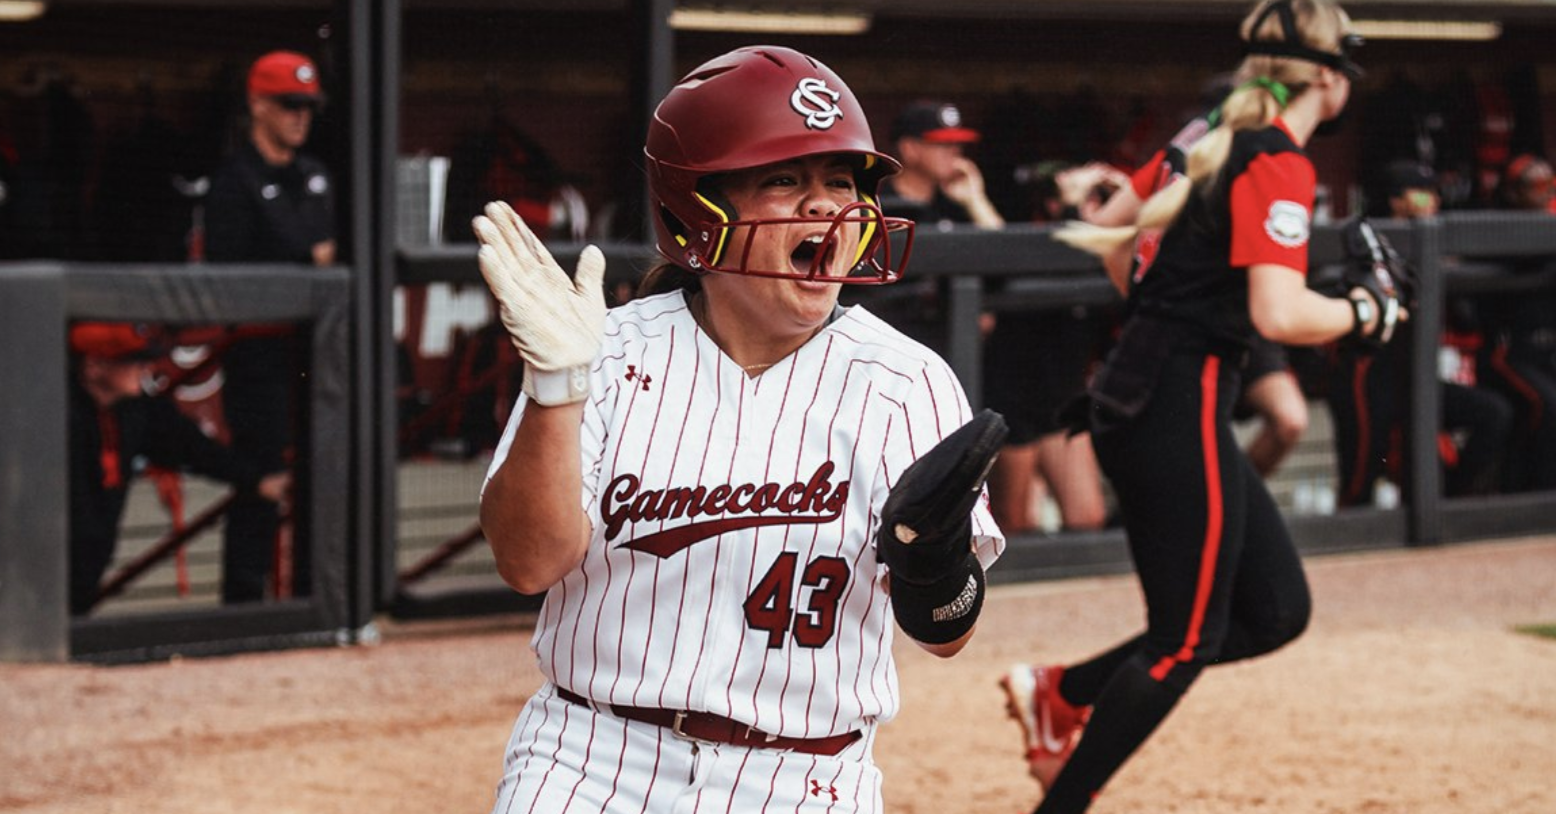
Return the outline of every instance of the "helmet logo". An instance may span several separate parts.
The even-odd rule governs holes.
[[[824,130],[829,129],[844,113],[836,103],[841,96],[839,91],[829,88],[821,78],[808,77],[799,81],[790,99],[791,107],[798,113],[804,116],[806,126],[811,129]]]

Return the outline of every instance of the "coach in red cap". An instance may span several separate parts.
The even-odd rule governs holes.
[[[337,262],[332,178],[323,163],[303,150],[325,97],[317,64],[302,54],[279,50],[259,57],[252,65],[247,81],[248,139],[238,147],[214,177],[206,205],[206,256],[211,263],[254,263],[328,266]],[[232,344],[223,359],[222,405],[234,449],[265,471],[280,469],[292,458],[293,408],[303,380],[296,334],[241,339]],[[281,519],[274,504],[245,493],[232,504],[225,527],[223,598],[227,602],[255,602],[276,591],[272,554]],[[311,578],[305,550],[307,540],[295,541],[299,554],[292,574],[304,594]]]
[[[952,104],[938,101],[919,101],[904,107],[894,122],[891,135],[896,155],[902,164],[902,171],[883,182],[881,189],[882,207],[885,214],[910,218],[922,224],[970,224],[989,229],[1002,227],[1006,222],[987,197],[983,177],[978,167],[965,153],[966,146],[980,141],[980,133],[964,124],[959,108]]]
[[[330,265],[335,261],[335,233],[332,179],[322,162],[304,152],[315,117],[325,100],[318,68],[307,56],[289,51],[273,51],[254,61],[247,79],[248,140],[235,151],[215,176],[206,205],[206,255],[211,262],[270,262]]]

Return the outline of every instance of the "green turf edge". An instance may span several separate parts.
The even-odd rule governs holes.
[[[1515,627],[1516,631],[1521,633],[1548,638],[1556,639],[1556,623],[1549,624],[1540,624],[1522,625]]]

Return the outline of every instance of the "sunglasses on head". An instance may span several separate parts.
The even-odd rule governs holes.
[[[274,100],[277,105],[290,112],[297,112],[305,110],[316,111],[320,105],[318,100],[311,97],[301,96],[275,96]]]

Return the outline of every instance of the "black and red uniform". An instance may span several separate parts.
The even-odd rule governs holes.
[[[1477,369],[1481,386],[1501,396],[1512,405],[1515,418],[1505,459],[1502,486],[1506,492],[1548,491],[1556,488],[1556,294],[1543,290],[1481,295],[1472,301],[1480,325],[1486,326],[1484,345],[1479,349]],[[1548,258],[1529,259],[1513,258],[1502,261],[1516,274],[1539,274],[1556,267]]]
[[[1406,500],[1412,499],[1404,473],[1405,449],[1404,428],[1408,412],[1410,345],[1396,342],[1372,352],[1344,345],[1337,349],[1328,399],[1334,424],[1339,479],[1336,502],[1343,507],[1373,503],[1380,478],[1400,486]],[[1449,308],[1448,325],[1439,342],[1439,395],[1441,416],[1437,447],[1443,474],[1442,492],[1447,498],[1498,492],[1505,458],[1523,445],[1508,445],[1514,430],[1515,407],[1500,393],[1483,385],[1475,362],[1485,343],[1479,328],[1463,321]]]
[[[1166,147],[1156,153],[1131,175],[1131,185],[1137,197],[1143,202],[1174,178],[1185,173],[1187,151],[1214,126],[1217,108],[1192,120],[1178,131]],[[1272,373],[1293,372],[1285,347],[1255,334],[1249,353],[1245,354],[1240,371],[1245,389],[1259,379]],[[1135,273],[1132,282],[1144,274],[1159,245],[1160,234],[1143,235],[1137,246]],[[1254,409],[1245,402],[1240,402],[1234,416],[1239,422],[1254,415]]]
[[[260,470],[208,436],[169,399],[146,396],[124,399],[108,407],[100,407],[81,386],[72,387],[69,418],[70,478],[70,605],[72,614],[86,614],[95,606],[99,585],[114,556],[129,488],[138,469],[147,463],[175,470],[185,470],[233,484],[240,494],[252,494],[260,479]]]
[[[1273,498],[1238,445],[1232,431],[1232,413],[1241,389],[1239,366],[1256,335],[1249,312],[1249,266],[1275,263],[1305,275],[1315,173],[1311,163],[1281,121],[1265,129],[1236,133],[1223,171],[1208,187],[1197,190],[1135,275],[1120,340],[1091,385],[1091,433],[1100,463],[1115,488],[1148,612],[1146,632],[1093,659],[1066,669],[1060,691],[1070,704],[1094,707],[1084,736],[1037,811],[1080,810],[1155,728],[1206,666],[1266,654],[1298,637],[1310,620],[1310,595],[1301,562]]]

